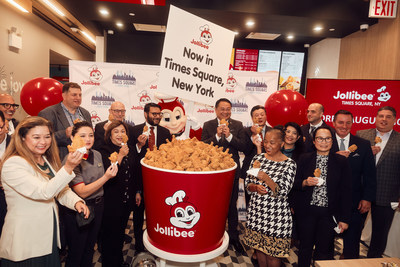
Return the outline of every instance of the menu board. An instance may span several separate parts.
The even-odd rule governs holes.
[[[302,71],[303,71],[304,53],[298,52],[283,52],[282,55],[279,84],[280,89],[288,89],[292,90],[299,91],[300,87]]]
[[[256,49],[236,49],[234,66],[234,70],[249,71],[257,71],[258,50]]]
[[[279,72],[280,68],[281,54],[283,53],[280,51],[264,50],[260,50],[259,53],[258,64],[257,71],[260,72],[275,71]]]

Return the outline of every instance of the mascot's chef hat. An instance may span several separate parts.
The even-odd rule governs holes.
[[[178,97],[166,95],[161,93],[156,93],[155,96],[158,101],[159,101],[158,104],[159,105],[161,106],[161,110],[167,109],[173,111],[175,107],[181,107],[185,116],[185,110],[182,104],[178,101]]]

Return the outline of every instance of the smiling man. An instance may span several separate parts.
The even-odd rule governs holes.
[[[314,132],[317,128],[321,126],[325,126],[329,127],[322,119],[322,118],[324,111],[324,106],[318,103],[313,103],[311,104],[310,104],[307,110],[307,119],[309,123],[302,126],[301,127],[305,143],[305,152],[310,152],[314,150],[313,141],[312,142],[313,137],[312,136]]]
[[[372,151],[375,156],[375,162],[377,173],[377,182],[376,201],[372,203],[371,211],[372,225],[372,234],[370,246],[367,257],[371,258],[377,258],[381,257],[386,247],[387,239],[394,215],[394,211],[391,207],[391,202],[396,202],[400,203],[400,133],[393,130],[394,125],[396,121],[396,111],[393,107],[385,106],[378,110],[376,118],[376,128],[358,131],[357,135],[369,141],[372,147]]]
[[[346,157],[352,171],[352,212],[348,230],[343,233],[343,245],[344,245],[342,257],[346,259],[355,259],[359,258],[360,244],[360,240],[364,222],[371,207],[371,203],[375,201],[376,187],[376,171],[374,158],[369,142],[361,138],[350,133],[353,123],[353,116],[351,112],[344,110],[340,110],[335,113],[333,123],[336,133],[333,138],[332,151],[342,155]],[[355,145],[358,147],[355,151],[350,152],[348,148]]]
[[[246,146],[246,135],[243,128],[242,122],[235,120],[231,118],[232,106],[231,102],[227,98],[223,98],[216,100],[215,109],[216,118],[204,123],[201,139],[204,143],[209,143],[213,142],[213,144],[223,148],[224,151],[228,150],[237,165],[230,203],[228,218],[228,227],[229,241],[238,253],[243,253],[244,250],[239,240],[238,223],[238,213],[236,205],[238,197],[238,184],[240,173],[239,151],[244,151]]]
[[[13,117],[16,111],[19,107],[19,104],[16,104],[12,96],[8,94],[0,94],[0,111],[2,111],[4,115],[5,119],[9,121],[9,130],[8,134],[11,135],[13,134],[16,127],[18,123],[18,121],[14,118]]]
[[[60,159],[62,160],[68,153],[67,145],[71,145],[71,138],[70,140],[73,124],[76,119],[88,121],[92,126],[91,120],[91,116],[89,112],[84,108],[80,107],[82,100],[82,91],[80,86],[76,83],[69,82],[64,84],[62,91],[62,96],[63,100],[59,103],[46,108],[40,111],[38,115],[52,122],[53,128],[55,135],[56,141],[59,149]]]

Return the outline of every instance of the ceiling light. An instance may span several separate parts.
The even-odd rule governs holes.
[[[334,28],[330,28],[329,31],[332,32],[336,30]]]
[[[256,23],[253,21],[247,21],[246,24],[248,26],[252,26]]]
[[[294,36],[292,35],[288,35],[287,38],[288,39],[290,40],[294,39]]]
[[[143,24],[141,24],[133,23],[134,26],[137,31],[141,31],[158,32],[166,32],[166,26],[162,25]]]
[[[321,31],[323,28],[320,26],[316,26],[316,28],[315,26],[313,30],[319,32],[317,31]]]
[[[130,12],[129,15],[130,16],[135,16],[135,13]]]
[[[310,46],[310,44],[304,44],[305,49],[306,48],[309,48]]]
[[[280,36],[282,34],[268,33],[264,33],[252,32],[245,38],[251,39],[268,40],[274,40]]]
[[[236,35],[238,35],[240,33],[236,31],[232,32]]]
[[[29,11],[24,8],[13,0],[7,0],[7,2],[8,2],[15,7],[21,11],[25,13],[29,13]]]
[[[66,15],[54,5],[54,4],[47,0],[43,0],[44,3],[46,4],[58,14],[63,17]]]
[[[84,31],[81,31],[82,34],[93,43],[96,44],[96,42],[89,34]]]
[[[106,16],[110,15],[109,14],[108,10],[106,9],[100,9],[99,11],[101,15]]]
[[[125,25],[121,22],[117,22],[116,25],[116,26],[120,27],[120,28],[124,26]]]

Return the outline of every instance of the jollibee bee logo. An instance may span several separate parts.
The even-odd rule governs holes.
[[[212,35],[210,31],[209,27],[206,23],[206,25],[202,26],[199,28],[201,32],[200,39],[201,42],[205,45],[209,45],[211,44],[213,40]]]
[[[97,66],[98,65],[93,65],[87,70],[90,72],[89,75],[89,79],[94,82],[99,82],[103,77],[102,73],[100,71]]]
[[[387,90],[386,86],[383,86],[379,89],[377,89],[377,92],[381,94],[378,96],[378,100],[380,101],[387,102],[391,97],[392,96],[388,93],[390,92],[385,92],[386,88]]]
[[[165,203],[172,206],[170,212],[170,221],[172,225],[179,228],[190,229],[198,222],[200,218],[200,214],[192,203],[188,202],[188,198],[183,190],[180,190],[175,192],[173,196],[165,198]]]

